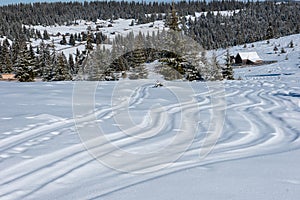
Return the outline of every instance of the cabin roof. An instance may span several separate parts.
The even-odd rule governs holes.
[[[257,53],[258,52],[239,52],[238,54],[241,58],[243,60],[249,60],[253,62],[260,61],[262,60]]]

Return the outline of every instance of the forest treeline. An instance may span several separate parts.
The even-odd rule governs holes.
[[[232,46],[293,34],[300,33],[300,3],[294,2],[279,3],[271,2],[214,1],[210,2],[201,1],[179,2],[173,4],[161,2],[120,2],[108,1],[106,2],[88,2],[48,3],[18,4],[0,7],[0,36],[5,38],[0,45],[0,73],[15,73],[19,81],[31,81],[37,78],[47,81],[73,80],[79,78],[87,80],[101,80],[109,77],[115,80],[114,72],[118,71],[122,73],[128,71],[132,79],[146,77],[146,72],[141,64],[145,62],[151,62],[157,59],[171,68],[161,67],[161,74],[171,75],[170,79],[184,77],[189,80],[210,80],[233,79],[230,67],[228,52],[226,59],[226,66],[220,67],[215,56],[208,62],[204,49],[226,48]],[[138,24],[153,22],[157,20],[165,20],[166,26],[175,31],[181,30],[179,35],[175,35],[177,42],[175,46],[185,48],[184,39],[178,39],[183,35],[196,41],[201,48],[195,50],[188,55],[179,56],[171,52],[155,52],[156,47],[148,43],[155,39],[160,44],[172,45],[174,42],[174,33],[169,36],[173,39],[168,39],[168,32],[154,33],[147,35],[134,36],[130,34],[124,38],[118,38],[111,44],[113,49],[102,49],[99,45],[106,41],[106,36],[100,32],[94,33],[89,32],[71,35],[67,42],[64,36],[61,45],[75,45],[75,42],[84,42],[86,46],[86,52],[77,51],[75,55],[66,55],[56,52],[54,44],[42,43],[36,47],[29,45],[30,38],[39,38],[45,41],[50,39],[47,31],[41,32],[32,28],[27,28],[23,25],[71,25],[80,19],[95,21],[99,19],[114,20],[119,18],[132,19]],[[130,51],[120,48],[126,46],[125,41],[139,42],[144,45]],[[227,15],[212,11],[229,11],[235,11]],[[174,77],[169,69],[176,69]],[[195,16],[195,12],[204,12],[200,15]]]
[[[278,3],[269,1],[259,2],[247,2],[231,0],[209,2],[201,1],[188,1],[176,2],[175,6],[177,13],[180,17],[183,28],[187,35],[193,38],[198,42],[206,49],[211,49],[236,45],[270,38],[283,36],[300,32],[300,2],[292,2]],[[10,39],[20,38],[20,34],[23,34],[22,25],[42,25],[46,26],[56,24],[61,25],[66,24],[70,24],[76,20],[82,19],[92,21],[99,19],[116,19],[120,18],[129,19],[134,19],[139,23],[146,23],[165,18],[164,13],[171,11],[171,4],[163,2],[148,2],[123,1],[119,2],[111,1],[97,1],[95,2],[63,2],[51,3],[15,4],[0,7],[0,36],[6,36]],[[211,11],[224,11],[226,10],[238,10],[231,16],[223,16],[219,13],[215,15]],[[182,16],[194,16],[196,12],[207,12],[194,20]],[[29,39],[28,34],[25,38]]]

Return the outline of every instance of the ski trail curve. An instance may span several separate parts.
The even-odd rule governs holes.
[[[86,112],[86,114],[78,117],[76,127],[86,127],[94,125],[105,126],[106,136],[111,143],[126,151],[135,153],[164,152],[172,139],[177,136],[181,139],[176,143],[180,147],[191,141],[184,152],[172,152],[183,154],[172,163],[160,162],[162,168],[152,173],[141,174],[123,173],[104,166],[99,161],[107,156],[119,153],[103,140],[99,141],[97,137],[91,139],[95,144],[96,150],[100,146],[105,151],[96,158],[89,154],[78,138],[75,143],[66,143],[54,151],[46,150],[47,146],[52,145],[61,140],[68,138],[64,133],[70,132],[74,125],[74,119],[70,118],[46,124],[41,124],[30,128],[17,135],[4,137],[1,141],[0,152],[3,157],[0,163],[0,199],[72,199],[102,199],[115,192],[134,185],[186,169],[226,161],[289,151],[300,148],[300,128],[298,124],[300,117],[299,99],[300,89],[286,82],[258,80],[255,81],[241,81],[225,82],[226,115],[223,131],[211,152],[204,159],[200,159],[199,154],[202,148],[208,148],[211,143],[205,143],[206,137],[214,133],[208,133],[213,106],[211,95],[220,95],[220,91],[216,90],[208,91],[204,83],[192,83],[193,93],[188,95],[184,93],[187,86],[184,82],[177,85],[179,91],[183,92],[177,95],[186,95],[180,103],[177,99],[171,99],[172,95],[167,96],[164,88],[153,89],[150,84],[145,84],[132,91],[131,99],[125,98],[119,93],[120,101],[114,105],[109,101],[103,101],[100,106]],[[21,150],[13,155],[9,152],[39,137],[46,137],[52,132],[59,132],[41,144],[34,144],[28,146],[28,150],[45,147],[43,155],[35,156],[29,159],[20,159],[15,156],[25,154]],[[161,167],[151,165],[152,158],[146,158],[142,160],[135,160],[128,162],[121,159],[119,165],[143,171],[145,166],[149,168]],[[131,114],[136,114],[135,110],[143,118],[132,126],[126,126],[125,122],[116,118],[124,119]],[[140,163],[149,163],[149,165],[136,165]],[[128,86],[135,89],[134,84]],[[125,109],[126,105],[132,113]],[[3,158],[7,154],[12,157]],[[216,108],[222,109],[217,103]],[[157,104],[153,108],[152,103]],[[83,190],[78,189],[83,186]],[[195,131],[195,135],[191,134]]]

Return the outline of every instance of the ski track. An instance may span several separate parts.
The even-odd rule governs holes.
[[[298,149],[300,145],[300,134],[299,125],[291,124],[287,118],[281,115],[286,113],[296,120],[300,121],[299,97],[279,95],[281,91],[291,91],[299,95],[300,91],[284,83],[273,84],[275,80],[252,80],[252,82],[242,81],[225,85],[227,102],[225,124],[222,134],[211,153],[205,159],[199,159],[199,151],[206,146],[202,146],[205,139],[204,133],[208,129],[209,117],[199,115],[199,113],[209,113],[212,109],[210,94],[219,95],[220,91],[214,90],[210,93],[195,83],[194,88],[195,94],[191,94],[192,100],[163,105],[159,109],[154,108],[148,115],[144,116],[153,119],[146,123],[143,119],[141,127],[131,127],[124,130],[115,131],[108,134],[111,142],[126,149],[138,146],[140,139],[158,137],[160,142],[167,142],[169,138],[177,134],[185,134],[193,128],[187,121],[193,119],[199,124],[198,131],[192,145],[186,151],[182,157],[170,166],[161,170],[146,175],[136,175],[117,172],[100,164],[95,172],[87,170],[98,162],[86,151],[81,143],[67,145],[55,151],[28,159],[24,159],[11,166],[2,167],[6,160],[12,158],[17,154],[21,154],[42,142],[46,143],[61,135],[62,131],[71,130],[74,125],[74,119],[64,119],[47,124],[32,125],[26,129],[20,129],[19,134],[15,135],[4,133],[6,137],[1,139],[0,152],[0,199],[34,199],[38,198],[69,199],[73,198],[82,199],[100,199],[107,195],[124,188],[189,168],[202,166],[213,163],[262,155],[278,153]],[[117,105],[96,107],[94,113],[88,113],[80,118],[77,126],[89,126],[91,118],[96,115],[98,122],[109,126],[106,120],[112,120],[117,115],[121,113],[126,101]],[[129,106],[132,110],[151,97],[151,90],[150,85],[145,84],[133,91]],[[83,184],[88,184],[85,192],[77,190],[68,193],[68,189],[62,193],[60,188],[64,182],[71,182],[80,171],[91,180],[83,180]],[[183,123],[179,130],[177,121],[171,119],[180,119]],[[78,187],[80,183],[76,183],[70,189]],[[131,137],[123,132],[129,133],[137,137]],[[59,192],[50,194],[55,188]],[[104,143],[99,143],[105,147],[110,148]],[[137,163],[125,163],[130,166]],[[187,142],[185,138],[181,143]],[[245,124],[240,127],[240,123]]]

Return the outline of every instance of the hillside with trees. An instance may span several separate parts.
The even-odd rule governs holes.
[[[17,78],[21,81],[31,81],[37,78],[47,81],[76,80],[80,79],[97,80],[102,80],[107,78],[115,80],[114,73],[119,72],[125,76],[123,71],[130,71],[132,79],[146,77],[143,63],[158,60],[166,66],[170,66],[178,72],[178,77],[184,77],[188,80],[209,80],[232,79],[230,64],[226,59],[226,66],[220,66],[214,54],[209,62],[205,54],[206,50],[222,48],[300,33],[300,3],[296,2],[277,3],[273,2],[243,2],[233,1],[220,1],[207,2],[203,1],[179,2],[174,4],[153,2],[89,2],[48,3],[18,4],[4,6],[0,7],[0,35],[1,39],[0,50],[0,73],[15,73]],[[133,20],[131,25],[149,23],[158,20],[165,20],[166,28],[179,33],[169,35],[169,31],[135,35],[117,36],[115,40],[107,43],[107,36],[100,31],[94,32],[88,31],[76,34],[72,34],[66,39],[64,35],[59,44],[75,46],[78,41],[86,44],[85,51],[77,51],[75,55],[65,55],[60,52],[56,52],[55,45],[45,41],[50,41],[50,36],[46,30],[42,32],[32,27],[39,25],[45,26],[76,25],[79,19],[95,22],[99,19],[114,21],[120,18]],[[155,47],[151,40],[167,46],[179,47],[178,52],[187,52],[184,48],[185,36],[197,41],[199,47],[192,48],[193,50],[185,55],[178,55],[175,48],[171,51],[154,51]],[[33,47],[30,43],[31,38],[43,40],[38,46]],[[133,49],[129,49],[125,41],[133,41]],[[108,43],[113,48],[107,49],[100,44]],[[168,68],[162,67],[162,73],[169,74]],[[233,11],[225,14],[221,11]]]

